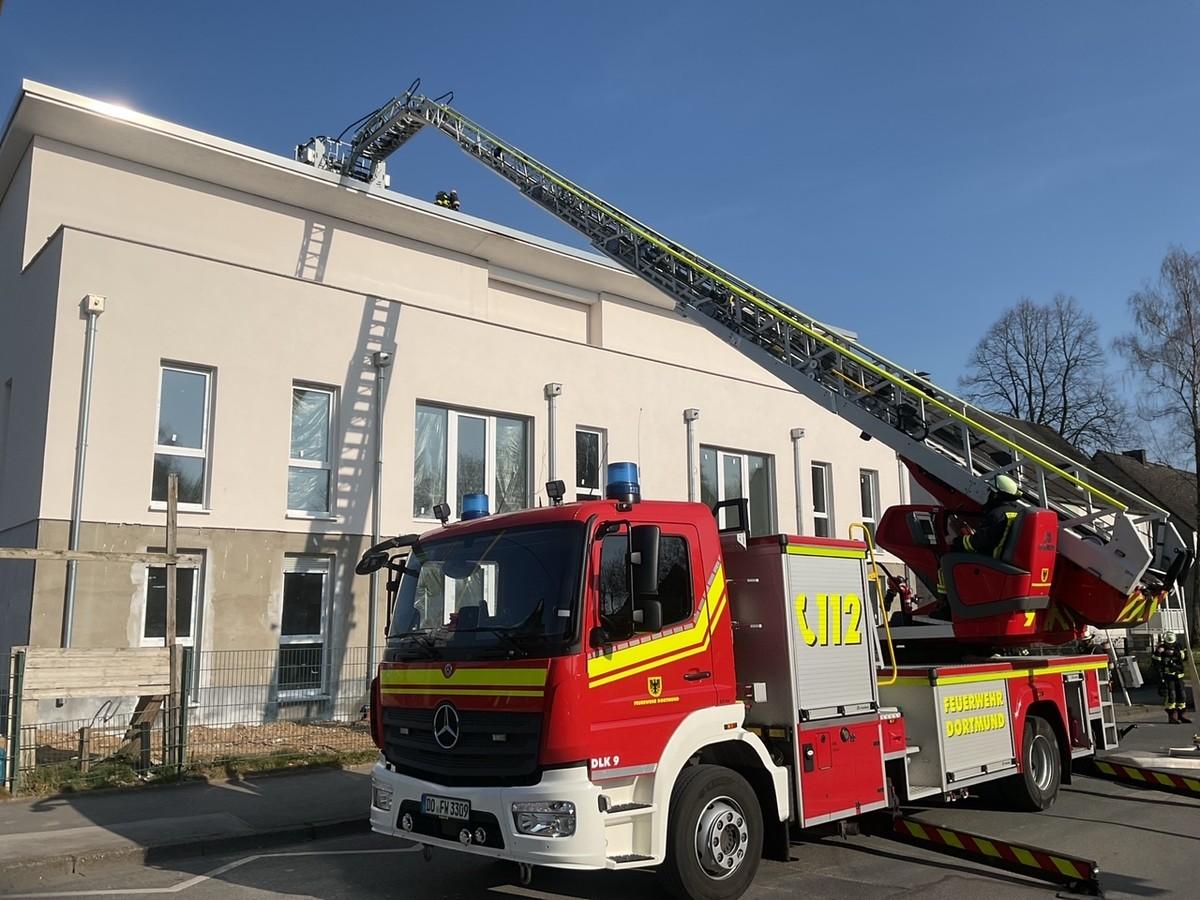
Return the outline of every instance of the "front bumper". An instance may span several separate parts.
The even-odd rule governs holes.
[[[606,867],[606,842],[599,802],[600,789],[589,780],[586,765],[544,772],[537,785],[510,787],[448,787],[393,772],[382,763],[377,763],[372,773],[373,787],[392,791],[392,807],[388,811],[372,805],[370,811],[372,831],[425,844],[534,865],[576,869],[602,869]],[[576,809],[576,830],[572,836],[553,838],[526,835],[516,832],[511,809],[514,802],[571,801]],[[438,820],[419,812],[423,793],[469,801],[471,805],[471,821]],[[414,830],[405,830],[400,824],[406,812],[410,815]],[[474,831],[482,827],[487,838],[482,845],[474,840]],[[465,843],[456,836],[463,828],[472,833],[471,842]]]

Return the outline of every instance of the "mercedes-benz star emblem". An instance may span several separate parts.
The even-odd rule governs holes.
[[[454,706],[448,702],[444,702],[435,709],[433,720],[433,735],[436,742],[443,750],[450,750],[455,747],[460,737],[460,717]]]

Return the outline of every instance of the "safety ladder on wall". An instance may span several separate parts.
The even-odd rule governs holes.
[[[1006,472],[1018,479],[1029,502],[1055,510],[1060,516],[1059,552],[1125,594],[1137,585],[1158,547],[1166,560],[1179,544],[1166,512],[995,416],[973,406],[915,373],[870,350],[843,332],[812,319],[637,220],[494,135],[448,105],[450,94],[433,101],[416,93],[418,81],[408,91],[375,111],[349,143],[315,139],[297,148],[297,158],[370,184],[385,184],[386,158],[428,125],[452,138],[463,150],[511,182],[527,196],[586,237],[599,250],[675,299],[680,313],[706,327],[803,394],[842,417],[951,488],[981,503],[987,498],[989,476]]]

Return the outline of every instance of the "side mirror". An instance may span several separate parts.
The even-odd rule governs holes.
[[[373,573],[384,567],[387,564],[389,557],[387,552],[375,551],[367,551],[357,564],[355,568],[356,575],[368,575]]]
[[[663,624],[663,615],[661,602],[655,599],[640,599],[638,606],[633,613],[634,628],[635,632],[656,633],[662,630]]]
[[[661,530],[658,525],[637,525],[630,528],[630,560],[633,570],[632,585],[635,601],[648,597],[657,596],[658,565]],[[642,604],[635,602],[635,608]]]

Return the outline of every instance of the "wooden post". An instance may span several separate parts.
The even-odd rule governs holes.
[[[79,769],[81,773],[88,773],[90,766],[90,726],[84,726],[79,729],[78,751],[79,759]]]
[[[166,741],[170,748],[164,755],[164,764],[168,764],[178,743],[176,729],[179,694],[179,675],[176,651],[177,635],[177,534],[178,474],[173,472],[168,475],[166,537],[166,552],[168,557],[165,568],[166,588],[165,644],[168,656],[169,673],[168,690],[164,712]]]

